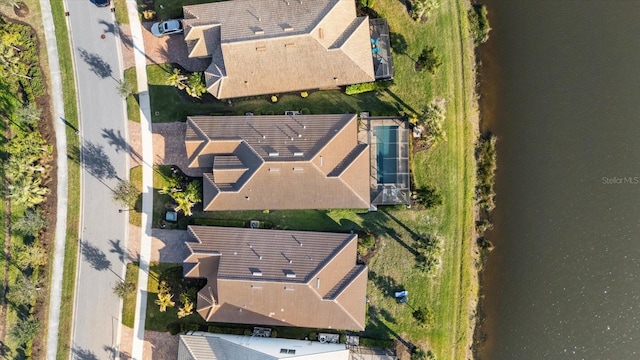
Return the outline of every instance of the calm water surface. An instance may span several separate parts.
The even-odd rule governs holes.
[[[491,255],[485,275],[486,344],[481,353],[481,359],[640,359],[640,1],[630,0],[535,0],[488,0],[492,29],[490,42],[481,48],[483,126],[498,135],[499,166],[496,185],[498,207],[494,213],[495,229],[488,235],[497,247]]]

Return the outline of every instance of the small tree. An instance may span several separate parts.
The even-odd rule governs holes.
[[[433,312],[430,308],[425,307],[421,307],[417,309],[412,313],[413,316],[420,324],[421,325],[425,327],[429,327],[433,325],[435,318],[435,316]]]
[[[411,12],[411,16],[414,20],[418,21],[429,17],[433,11],[439,8],[439,3],[435,0],[414,0],[411,4],[412,7]]]
[[[16,120],[21,123],[25,124],[29,126],[32,126],[38,123],[41,117],[41,112],[34,104],[30,104],[23,107],[16,109],[14,113]]]
[[[48,260],[48,256],[45,248],[41,246],[36,244],[30,245],[20,245],[12,252],[14,260],[17,266],[23,269],[29,268],[29,267],[33,268],[46,265]]]
[[[411,360],[436,360],[435,354],[430,350],[429,349],[426,353],[423,349],[419,348],[415,348],[411,354]]]
[[[23,345],[27,343],[33,339],[37,334],[40,328],[40,322],[37,318],[30,317],[29,319],[17,322],[11,330],[9,334],[14,341],[18,344]]]
[[[37,282],[33,282],[31,279],[24,275],[20,274],[17,278],[14,285],[9,287],[7,295],[7,300],[16,305],[20,305],[33,304],[36,300],[40,284]]]
[[[441,238],[435,235],[427,234],[421,234],[416,241],[414,246],[416,254],[417,267],[428,275],[433,275],[441,264],[441,260],[443,248]]]
[[[420,188],[416,189],[417,201],[421,204],[427,209],[442,205],[443,201],[442,196],[436,189],[427,186]]]
[[[114,284],[114,285],[112,289],[115,295],[116,294],[119,298],[123,299],[129,294],[135,290],[135,284],[128,282],[123,281],[119,281]]]
[[[446,113],[445,108],[434,102],[433,102],[425,107],[419,120],[424,125],[426,134],[425,135],[426,139],[432,146],[442,141],[446,141],[446,131],[444,127],[445,115]]]
[[[192,216],[192,209],[195,204],[202,201],[202,185],[200,181],[194,181],[189,183],[184,191],[178,191],[171,193],[172,198],[177,202],[176,210],[181,211],[187,216]]]
[[[434,74],[442,64],[442,60],[440,55],[435,52],[435,48],[432,46],[426,46],[420,54],[416,63],[416,69],[419,71],[427,70],[429,73]]]
[[[43,215],[41,211],[34,209],[28,209],[24,214],[24,216],[16,220],[12,227],[13,230],[24,235],[31,236],[36,236],[42,229],[46,228],[48,224],[46,219]]]
[[[140,192],[134,184],[129,181],[120,181],[113,191],[113,199],[118,203],[123,206],[133,207],[139,196]]]
[[[118,84],[116,88],[118,92],[118,93],[122,98],[126,98],[133,93],[134,89],[134,85],[126,78],[122,80],[118,81]]]

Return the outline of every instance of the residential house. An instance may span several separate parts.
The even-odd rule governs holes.
[[[188,116],[185,143],[189,167],[201,169],[203,173],[203,207],[205,211],[220,210],[311,209],[348,208],[369,208],[371,196],[369,144],[358,140],[358,120],[355,114],[328,115],[225,116]]]
[[[246,324],[341,329],[362,331],[365,327],[367,267],[356,263],[358,238],[356,234],[198,226],[191,226],[187,229],[197,242],[187,242],[191,253],[184,261],[184,277],[207,279],[207,285],[197,293],[196,311],[208,322],[240,323]]]
[[[350,353],[344,344],[322,344],[318,342],[277,338],[259,337],[252,337],[237,335],[219,334],[198,332],[195,332],[180,336],[179,345],[178,360],[279,360],[284,359],[307,360],[350,360]]]
[[[202,57],[211,58],[211,63],[205,73],[207,91],[219,99],[316,89],[334,88],[338,86],[372,81],[393,76],[391,61],[388,27],[383,19],[376,19],[371,24],[368,17],[358,17],[354,0],[236,0],[184,6],[184,35],[190,57]]]

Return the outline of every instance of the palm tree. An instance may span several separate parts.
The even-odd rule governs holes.
[[[159,311],[161,312],[165,312],[167,308],[168,307],[172,307],[176,304],[172,300],[173,295],[168,293],[158,293],[157,295],[158,299],[154,302],[159,306]]]
[[[193,314],[193,303],[189,301],[188,301],[184,303],[182,307],[180,307],[178,313],[177,312],[178,318],[182,318],[187,316]]]
[[[175,68],[171,74],[167,77],[166,84],[172,86],[176,87],[181,90],[185,89],[187,87],[184,81],[188,79],[188,77],[182,74],[180,70],[180,69]]]
[[[118,281],[113,287],[112,289],[115,295],[116,294],[119,298],[123,299],[130,293],[135,290],[135,284],[128,282],[122,281]]]
[[[134,85],[129,81],[126,78],[118,82],[117,89],[118,93],[121,97],[126,99],[127,97],[133,93],[134,89]]]

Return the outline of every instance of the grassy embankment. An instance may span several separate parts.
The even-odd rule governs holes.
[[[370,303],[368,324],[364,336],[385,339],[400,338],[414,345],[432,349],[439,359],[459,359],[467,357],[470,332],[469,304],[477,292],[472,255],[473,243],[473,196],[475,180],[474,143],[476,137],[474,100],[473,47],[468,35],[467,2],[463,0],[442,1],[439,9],[423,24],[416,23],[407,15],[405,4],[390,0],[376,2],[374,9],[380,16],[388,19],[393,39],[396,84],[385,90],[350,97],[338,91],[313,92],[306,100],[297,95],[280,95],[278,103],[273,104],[264,97],[234,101],[232,107],[211,99],[203,101],[189,99],[163,82],[171,68],[166,65],[148,66],[153,122],[182,121],[187,115],[204,114],[242,114],[249,111],[259,114],[281,113],[287,110],[309,109],[312,114],[369,111],[375,114],[419,113],[421,109],[435,98],[446,99],[447,119],[445,125],[448,140],[431,149],[417,153],[413,157],[412,169],[415,187],[434,186],[443,194],[444,204],[436,209],[424,210],[397,208],[382,208],[379,212],[363,214],[347,210],[247,212],[213,212],[194,216],[244,220],[253,219],[269,221],[282,228],[311,230],[342,231],[363,228],[380,235],[380,246],[370,263],[370,280],[368,288]],[[416,268],[412,252],[415,239],[419,233],[437,234],[444,239],[444,252],[441,269],[435,277],[427,277]],[[414,61],[426,45],[434,46],[443,59],[443,65],[435,75],[414,72]],[[412,308],[429,307],[435,311],[434,326],[424,328],[419,326],[412,316]],[[398,287],[410,290],[410,301],[407,305],[398,304],[389,294]]]
[[[80,165],[78,161],[68,161],[68,196],[67,219],[66,239],[62,295],[62,304],[60,316],[60,322],[58,334],[58,350],[57,359],[61,360],[69,358],[72,323],[75,283],[76,266],[78,250],[78,234],[80,214]],[[51,2],[62,80],[64,107],[66,121],[76,128],[78,127],[78,118],[75,82],[72,61],[72,54],[70,48],[63,3],[61,0],[52,0]],[[68,153],[71,158],[76,154],[79,147],[79,140],[72,128],[68,126],[66,132]]]

